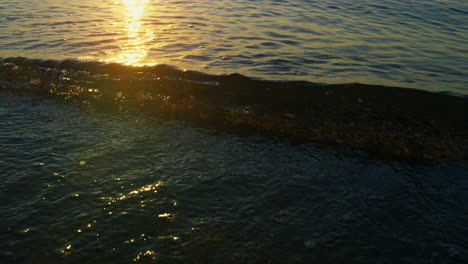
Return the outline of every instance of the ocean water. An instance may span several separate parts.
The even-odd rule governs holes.
[[[68,58],[122,63],[134,65],[168,64],[179,68],[215,74],[225,74],[238,73],[252,77],[273,80],[301,80],[326,83],[348,83],[353,82],[415,88],[433,91],[448,91],[468,95],[467,24],[468,4],[463,0],[438,0],[432,1],[406,0],[333,0],[290,0],[284,1],[262,0],[215,0],[209,1],[151,0],[84,0],[80,1],[40,0],[8,1],[2,0],[0,8],[0,57],[20,56],[39,59],[55,59],[60,60]]]
[[[314,144],[295,144],[285,138],[235,133],[195,125],[163,115],[105,110],[93,111],[86,105],[65,103],[59,99],[0,92],[0,134],[1,202],[0,206],[1,222],[0,256],[3,263],[396,263],[463,263],[467,256],[467,167],[462,164],[442,162],[404,162],[374,159],[366,153]]]
[[[160,0],[69,1],[51,0],[0,1],[0,263],[465,263],[468,258],[468,213],[468,104],[466,46],[468,4],[461,0],[421,1],[384,0],[380,1],[323,0],[313,1],[236,0],[190,1]]]

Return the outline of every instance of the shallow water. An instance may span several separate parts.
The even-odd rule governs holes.
[[[161,115],[128,111],[98,110],[85,104],[75,104],[48,96],[0,92],[0,141],[1,201],[0,208],[1,224],[0,257],[6,263],[180,263],[461,263],[468,257],[466,249],[468,231],[466,208],[468,181],[466,164],[449,162],[414,163],[374,160],[364,152],[312,144],[296,144],[283,137],[267,137],[253,133],[242,134],[199,126]]]
[[[236,72],[253,77],[278,80],[303,80],[328,83],[345,83],[354,82],[416,88],[434,91],[446,91],[467,94],[468,70],[466,60],[468,50],[466,45],[468,4],[461,0],[438,0],[429,2],[412,0],[359,1],[343,0],[332,1],[324,0],[313,1],[303,0],[275,1],[270,0],[244,1],[219,0],[213,1],[144,0],[60,1],[27,0],[23,1],[2,1],[0,8],[0,57],[19,56],[43,59],[63,59],[67,58],[124,63],[134,65],[161,63],[175,66],[180,68],[218,74],[228,74]]]

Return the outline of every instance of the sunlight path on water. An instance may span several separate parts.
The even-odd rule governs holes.
[[[117,62],[129,65],[139,66],[146,65],[153,65],[157,63],[145,60],[148,53],[148,48],[146,44],[154,39],[153,33],[144,27],[141,19],[143,16],[145,7],[149,0],[122,0],[122,11],[126,17],[124,27],[127,32],[127,42],[122,45],[117,56],[106,60],[108,62]]]

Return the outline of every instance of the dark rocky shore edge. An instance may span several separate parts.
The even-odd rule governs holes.
[[[122,109],[126,107],[135,107],[146,112],[166,113],[181,118],[196,120],[225,128],[245,128],[268,133],[288,135],[300,141],[336,144],[364,150],[378,157],[394,157],[406,159],[431,160],[448,158],[466,161],[468,156],[468,97],[446,93],[437,93],[414,89],[358,84],[325,84],[295,81],[273,81],[255,80],[239,74],[223,75],[212,75],[196,72],[178,70],[169,66],[134,67],[96,62],[42,60],[17,57],[0,59],[0,89],[19,92],[28,92],[52,94],[68,100],[84,103],[98,109]]]

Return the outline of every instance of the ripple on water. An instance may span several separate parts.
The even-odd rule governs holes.
[[[41,97],[41,115],[49,116],[51,120],[35,118],[30,96],[13,96],[8,99],[0,92],[3,116],[9,116],[9,126],[0,128],[2,149],[0,157],[3,175],[0,211],[6,228],[1,245],[3,257],[27,263],[34,256],[76,263],[99,261],[120,263],[156,260],[169,262],[190,260],[202,263],[214,263],[260,261],[291,261],[292,256],[297,262],[320,261],[374,263],[383,257],[390,261],[414,262],[426,257],[426,250],[431,250],[431,259],[454,264],[467,256],[465,248],[466,234],[464,211],[466,167],[446,163],[412,164],[367,159],[364,153],[310,144],[294,145],[284,139],[251,135],[242,136],[227,132],[189,126],[179,121],[165,121],[157,117],[134,114],[97,112],[85,114],[73,106]],[[3,145],[18,133],[48,138],[40,141],[29,137]]]
[[[418,80],[410,83],[412,87],[436,91],[447,90],[464,94],[467,74],[464,65],[463,34],[467,29],[464,25],[464,1],[435,1],[430,5],[413,1],[408,2],[396,1],[376,4],[371,0],[359,1],[340,0],[331,5],[322,1],[312,3],[300,1],[284,1],[280,3],[273,1],[228,1],[222,0],[207,2],[202,1],[188,2],[171,0],[156,3],[139,0],[130,6],[127,1],[105,2],[97,6],[89,0],[83,4],[65,3],[52,9],[35,3],[39,0],[27,0],[28,9],[23,9],[19,2],[8,2],[0,12],[5,14],[5,21],[0,34],[1,56],[19,56],[60,59],[75,58],[137,64],[170,64],[181,68],[219,74],[238,72],[253,77],[297,80],[302,79],[314,82],[341,83],[358,82],[396,86],[408,86],[407,80]],[[287,59],[290,63],[299,64],[294,71],[288,71],[272,62],[267,68],[254,66],[257,62],[255,57],[240,61],[222,59],[239,54],[246,54],[259,49],[264,53],[271,53],[274,59]],[[347,63],[354,61],[349,55],[359,54],[363,63],[348,71],[339,71],[332,58],[317,67],[302,63],[302,59],[315,60],[314,54],[325,56],[333,54]],[[369,71],[369,63],[386,67],[385,71]],[[205,61],[212,62],[211,67],[206,67]],[[296,71],[305,72],[297,76]],[[435,67],[424,67],[429,64]],[[439,79],[438,74],[445,76]]]

